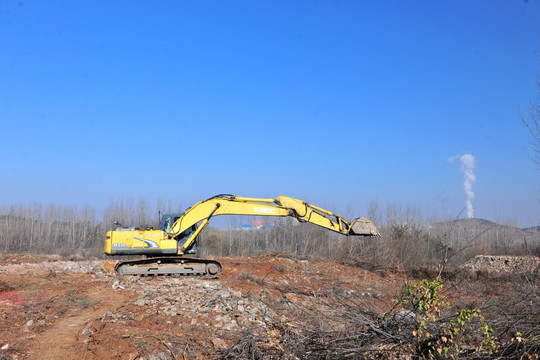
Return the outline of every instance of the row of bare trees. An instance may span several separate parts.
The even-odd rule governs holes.
[[[81,207],[51,204],[46,206],[38,204],[12,206],[0,208],[0,251],[5,252],[54,253],[63,255],[74,254],[90,255],[95,256],[100,255],[103,249],[103,244],[106,232],[112,229],[115,221],[125,225],[130,225],[144,228],[159,225],[158,210],[165,212],[174,212],[179,211],[181,206],[170,201],[167,202],[160,200],[154,206],[145,199],[136,200],[129,198],[110,202],[103,213],[101,221],[98,221],[96,210],[93,206],[85,205]]]
[[[13,206],[1,212],[0,221],[0,239],[3,252],[13,251],[48,252],[58,249],[68,248],[72,250],[81,250],[91,246],[96,237],[98,229],[96,218],[95,209],[89,206],[79,209],[72,207],[51,205],[44,207],[39,204],[28,206]]]
[[[503,225],[475,219],[461,220],[427,219],[418,208],[394,203],[387,204],[384,212],[377,203],[369,203],[368,215],[376,221],[382,234],[381,238],[347,237],[310,224],[302,224],[291,218],[263,218],[272,228],[242,230],[241,225],[253,219],[245,217],[230,217],[229,228],[207,228],[199,237],[199,250],[203,256],[217,255],[221,256],[236,255],[248,256],[256,254],[278,252],[301,258],[326,258],[338,260],[367,260],[409,268],[417,266],[436,264],[447,258],[460,263],[477,254],[536,254],[540,242],[538,232],[524,232],[510,223]],[[105,232],[113,228],[113,222],[117,221],[124,225],[142,227],[157,227],[159,221],[158,212],[180,212],[181,205],[163,201],[152,204],[146,200],[121,199],[109,202],[99,221],[95,208],[87,205],[81,207],[58,205],[44,205],[38,204],[0,208],[0,252],[56,253],[64,255],[71,254],[81,254],[85,256],[101,256]]]
[[[378,238],[347,237],[310,224],[302,224],[291,218],[281,218],[273,221],[273,229],[241,229],[237,227],[226,229],[209,229],[203,232],[200,238],[200,246],[203,256],[216,255],[224,256],[233,255],[248,256],[263,253],[279,252],[300,258],[325,258],[348,261],[366,261],[409,268],[421,266],[436,266],[447,260],[455,264],[460,264],[477,254],[492,255],[540,255],[540,233],[536,231],[524,231],[516,227],[514,223],[499,224],[483,220],[473,219],[458,220],[454,219],[431,219],[423,216],[421,210],[413,206],[404,206],[398,203],[388,203],[384,212],[377,203],[371,203],[368,207],[368,216],[376,221],[382,236]]]

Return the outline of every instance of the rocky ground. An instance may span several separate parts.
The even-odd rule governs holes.
[[[540,258],[533,256],[513,256],[477,255],[463,266],[464,269],[468,269],[473,277],[480,275],[495,277],[499,275],[521,273],[534,273],[540,266]]]
[[[0,359],[193,359],[228,358],[318,358],[322,351],[320,343],[333,341],[321,337],[345,333],[358,323],[367,324],[377,333],[378,327],[369,324],[382,316],[399,310],[397,298],[406,281],[433,275],[429,273],[407,274],[391,268],[358,263],[349,265],[321,260],[310,261],[290,259],[279,255],[269,255],[250,258],[219,258],[225,271],[216,279],[189,277],[116,277],[113,272],[114,262],[99,260],[68,260],[56,257],[16,256],[6,255],[0,262]],[[500,282],[496,290],[488,284],[453,276],[447,290],[455,304],[482,304],[488,299],[497,299],[505,293],[504,287],[514,285]],[[379,342],[373,342],[373,348],[384,346]]]

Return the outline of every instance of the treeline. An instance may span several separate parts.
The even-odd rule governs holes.
[[[534,231],[526,232],[517,228],[510,223],[503,225],[475,219],[460,220],[446,219],[430,219],[423,217],[420,210],[412,206],[404,207],[396,203],[387,204],[383,212],[377,203],[370,203],[367,213],[377,224],[382,236],[378,238],[347,237],[310,224],[302,224],[291,218],[263,218],[274,227],[263,229],[241,229],[241,225],[250,221],[247,217],[230,217],[229,229],[206,228],[199,237],[199,255],[204,256],[252,255],[277,252],[299,258],[325,258],[348,261],[370,261],[407,268],[435,265],[447,259],[454,263],[461,263],[478,254],[517,255],[540,255],[540,234]],[[109,202],[99,221],[94,207],[88,205],[80,207],[57,205],[43,206],[39,204],[0,208],[0,252],[54,253],[64,255],[102,256],[105,233],[113,228],[113,223],[117,221],[124,225],[135,226],[142,228],[159,226],[158,212],[181,212],[181,205],[158,200],[154,205],[145,200],[123,199]]]
[[[65,255],[79,254],[85,256],[102,256],[105,236],[106,232],[113,229],[115,220],[124,225],[136,226],[141,228],[152,227],[157,228],[159,223],[158,211],[167,212],[179,212],[182,205],[160,200],[153,205],[144,199],[136,201],[130,198],[110,201],[99,221],[94,206],[86,205],[81,207],[51,204],[44,206],[40,204],[9,206],[0,209],[0,251],[7,252],[19,252],[56,254]]]
[[[213,255],[227,256],[234,255],[248,256],[257,254],[277,252],[304,259],[321,258],[344,261],[358,261],[379,263],[409,269],[421,266],[436,266],[446,261],[450,264],[458,265],[477,255],[509,255],[540,256],[540,231],[525,232],[511,223],[499,224],[483,220],[471,219],[424,219],[419,210],[412,207],[403,208],[398,204],[388,204],[385,213],[379,212],[370,216],[377,224],[381,237],[362,237],[344,236],[313,225],[300,223],[292,218],[281,218],[274,221],[274,227],[269,229],[210,229],[202,233],[199,240],[200,248],[204,256]]]

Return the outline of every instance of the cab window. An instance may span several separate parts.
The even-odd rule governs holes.
[[[172,221],[170,216],[166,216],[164,220],[163,227],[163,231],[165,232],[169,232],[170,228],[172,224]]]

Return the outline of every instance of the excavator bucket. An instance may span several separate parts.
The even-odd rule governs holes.
[[[352,220],[351,225],[349,231],[349,235],[373,236],[381,236],[375,225],[369,218],[363,217]]]

